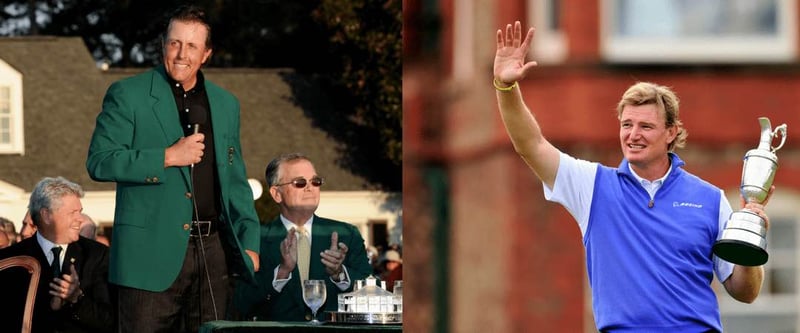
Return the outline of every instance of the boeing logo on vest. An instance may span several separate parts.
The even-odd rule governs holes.
[[[675,201],[677,202],[673,202],[673,207],[684,207],[699,208],[703,208],[703,205],[701,204],[692,203],[688,202],[679,202]]]

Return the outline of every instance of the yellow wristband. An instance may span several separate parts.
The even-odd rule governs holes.
[[[516,80],[512,85],[507,87],[503,87],[499,86],[498,82],[496,78],[493,79],[493,84],[496,90],[503,92],[508,92],[514,89],[518,84]]]

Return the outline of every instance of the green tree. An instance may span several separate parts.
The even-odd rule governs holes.
[[[401,189],[402,141],[401,61],[402,43],[402,2],[397,0],[323,0],[313,14],[315,19],[328,29],[330,42],[328,54],[334,58],[328,78],[331,90],[335,92],[339,121],[336,126],[343,125],[351,130],[345,133],[345,141],[361,143],[347,155],[353,165],[371,165],[375,174],[367,175],[384,180],[382,184],[388,189],[397,191]]]

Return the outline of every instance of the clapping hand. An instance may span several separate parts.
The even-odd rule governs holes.
[[[338,242],[338,232],[333,232],[331,236],[331,243],[330,248],[321,253],[320,254],[322,263],[325,267],[327,274],[337,281],[339,281],[338,276],[343,270],[342,266],[345,258],[348,251],[348,247],[344,243]]]
[[[70,274],[64,274],[60,277],[55,277],[49,285],[50,287],[50,295],[55,296],[51,302],[51,308],[56,311],[60,309],[65,300],[74,303],[83,295],[80,285],[79,277],[73,264],[70,264]]]
[[[291,228],[287,233],[287,235],[280,245],[280,249],[282,260],[281,264],[280,264],[277,278],[282,279],[287,278],[296,266],[298,257],[297,252],[296,228]]]

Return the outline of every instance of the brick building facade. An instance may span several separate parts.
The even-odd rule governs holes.
[[[581,235],[572,217],[560,206],[544,200],[541,185],[513,150],[500,119],[491,82],[496,30],[517,19],[538,29],[530,57],[541,64],[520,86],[546,137],[558,148],[576,157],[614,166],[621,160],[615,106],[624,90],[636,81],[650,81],[673,87],[681,100],[681,117],[689,134],[687,147],[677,151],[686,162],[685,169],[724,189],[736,210],[743,155],[759,143],[758,116],[770,117],[774,126],[787,122],[789,134],[785,146],[778,154],[777,190],[767,209],[773,222],[769,237],[771,258],[760,298],[752,305],[739,304],[722,291],[719,296],[725,331],[797,331],[800,294],[800,241],[800,133],[800,60],[796,49],[800,41],[800,9],[794,1],[764,1],[752,7],[745,2],[731,1],[721,8],[679,8],[673,14],[657,11],[656,18],[689,26],[689,13],[733,11],[722,23],[737,26],[710,36],[685,28],[666,33],[641,28],[646,44],[627,44],[640,29],[623,25],[654,11],[635,11],[636,4],[653,6],[664,1],[586,0],[431,1],[404,0],[404,202],[406,221],[405,266],[409,272],[406,283],[406,329],[411,332],[594,332]],[[757,13],[762,19],[745,26]]]

